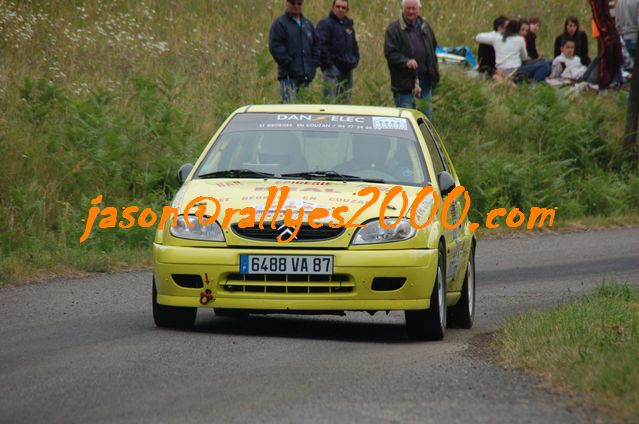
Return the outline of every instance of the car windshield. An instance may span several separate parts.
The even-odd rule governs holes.
[[[283,178],[379,182],[383,183],[421,186],[430,183],[423,156],[410,122],[404,118],[348,115],[279,114],[271,113],[243,113],[235,116],[220,135],[199,167],[195,178]]]

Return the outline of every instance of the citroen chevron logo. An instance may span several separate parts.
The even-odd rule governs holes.
[[[281,226],[277,228],[278,234],[282,239],[286,239],[288,235],[290,237],[293,233],[292,229],[283,224]],[[297,239],[297,236],[295,236],[294,239]]]

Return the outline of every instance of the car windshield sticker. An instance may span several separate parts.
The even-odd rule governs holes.
[[[374,117],[372,118],[373,128],[376,130],[385,129],[389,129],[406,131],[408,130],[407,121],[406,119],[402,118]]]
[[[272,131],[290,130],[295,131],[333,132],[381,135],[415,140],[415,134],[406,118],[352,115],[314,114],[261,113],[242,113],[234,116],[223,132]]]

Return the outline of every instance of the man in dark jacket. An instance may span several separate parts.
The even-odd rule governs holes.
[[[331,102],[350,103],[353,79],[352,72],[359,62],[359,51],[355,33],[353,21],[346,16],[349,10],[348,0],[333,0],[333,6],[329,16],[318,23],[317,31],[320,48],[320,65],[323,71],[324,83],[324,96],[326,100]]]
[[[302,11],[303,0],[287,0],[285,13],[274,21],[270,29],[269,38],[269,50],[278,65],[278,77],[282,99],[284,103],[293,103],[296,99],[296,94],[301,87],[307,87],[313,79],[319,62],[319,48],[313,24],[303,16]]]
[[[415,96],[418,100],[419,108],[430,120],[432,113],[432,91],[439,81],[439,72],[436,53],[437,42],[433,31],[429,24],[419,15],[421,4],[419,0],[402,0],[402,12],[400,18],[390,24],[386,30],[384,44],[384,50],[391,76],[391,86],[394,96],[396,107],[415,108]]]

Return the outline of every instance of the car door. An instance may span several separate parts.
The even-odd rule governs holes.
[[[460,290],[456,287],[459,280],[458,276],[460,268],[462,245],[460,238],[460,229],[459,226],[452,229],[443,228],[446,245],[446,277],[448,290]],[[436,176],[439,176],[442,172],[446,171],[454,177],[454,172],[435,133],[425,120],[419,119],[418,122],[420,130],[425,140],[434,168]],[[446,217],[448,223],[453,224],[457,222],[461,211],[459,198],[458,196],[451,204]],[[440,196],[442,200],[442,208],[446,197],[442,196],[440,191]]]

